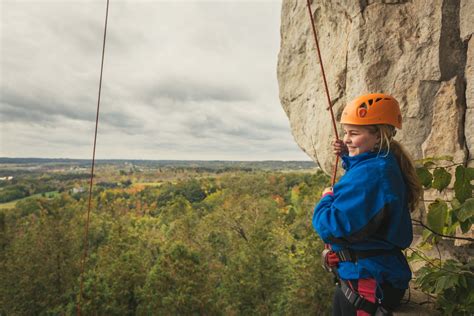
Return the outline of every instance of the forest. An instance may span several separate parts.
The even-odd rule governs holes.
[[[81,274],[81,259],[84,253],[90,177],[83,161],[26,161],[0,162],[0,315],[71,315],[76,313],[82,278],[83,294],[80,306],[83,315],[320,315],[329,313],[334,288],[332,275],[321,268],[320,252],[325,247],[311,226],[313,209],[325,187],[329,186],[329,178],[312,163],[304,162],[195,162],[139,162],[112,161],[99,163],[94,176],[87,257]],[[474,310],[474,262],[471,256],[454,258],[440,256],[438,244],[454,245],[461,240],[468,254],[473,239],[460,234],[470,232],[474,221],[474,200],[473,193],[474,169],[446,158],[429,158],[418,162],[417,174],[425,190],[434,200],[423,200],[425,219],[412,219],[413,224],[422,240],[405,251],[410,264],[423,265],[414,272],[413,288],[421,290],[443,315],[470,315]]]
[[[195,166],[147,168],[129,164],[103,164],[98,170],[95,179],[89,232],[88,255],[84,271],[84,296],[81,306],[83,314],[107,315],[194,314],[206,315],[321,314],[328,312],[333,288],[331,275],[320,267],[320,255],[323,245],[311,226],[312,210],[330,179],[313,166],[313,170],[283,170],[236,166],[222,166],[216,169],[200,169]],[[50,165],[46,171],[40,168],[32,172],[16,172],[15,177],[0,188],[0,194],[22,187],[29,193],[53,191],[54,195],[40,194],[16,200],[14,204],[0,204],[0,315],[75,315],[80,283],[80,266],[84,243],[84,230],[87,208],[87,180],[82,169],[67,168],[52,170]]]

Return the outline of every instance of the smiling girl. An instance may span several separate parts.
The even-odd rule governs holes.
[[[330,246],[324,253],[324,260],[327,268],[335,272],[339,280],[333,303],[333,315],[390,315],[391,311],[398,306],[411,278],[411,271],[401,250],[407,248],[413,240],[410,212],[416,208],[422,190],[417,178],[413,162],[400,143],[393,139],[396,133],[396,128],[401,128],[402,124],[400,109],[397,101],[391,96],[384,94],[369,94],[358,97],[346,106],[341,117],[344,131],[344,139],[332,142],[335,154],[340,155],[346,172],[333,188],[327,188],[323,191],[322,198],[314,210],[313,226],[322,239]]]

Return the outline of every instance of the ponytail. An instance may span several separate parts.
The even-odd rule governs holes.
[[[402,173],[405,181],[408,188],[407,195],[408,193],[408,203],[410,211],[413,212],[416,208],[422,195],[423,190],[418,178],[413,161],[409,155],[406,150],[398,141],[392,140],[390,144],[390,149],[396,158]]]
[[[378,149],[379,153],[383,150],[387,152],[392,152],[397,161],[407,187],[408,203],[409,209],[412,213],[417,207],[423,192],[421,184],[416,173],[414,162],[405,148],[397,141],[392,138],[395,136],[396,131],[393,126],[384,124],[375,126],[374,132],[379,132],[380,138],[380,142],[377,149]]]
[[[406,149],[400,143],[393,139],[395,135],[396,131],[394,127],[389,125],[380,125],[377,126],[380,133],[380,147],[379,151],[383,148],[394,155],[397,160],[399,166],[406,184],[407,185],[408,203],[408,207],[412,213],[417,207],[423,193],[423,189],[417,176],[414,163]]]

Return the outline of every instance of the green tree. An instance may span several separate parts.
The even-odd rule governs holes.
[[[71,220],[74,215],[74,207],[67,207],[71,200],[65,197],[50,202],[42,199],[40,211],[20,218],[14,223],[10,223],[11,233],[15,236],[6,247],[0,271],[0,302],[7,314],[29,314],[54,313],[63,311],[65,306],[73,299],[74,295],[71,291],[78,273],[79,251],[78,237]]]
[[[149,273],[141,297],[141,303],[138,310],[139,314],[179,315],[204,314],[215,314],[210,300],[209,289],[207,282],[207,276],[209,272],[207,265],[201,259],[200,254],[191,250],[185,245],[179,242],[172,242],[164,251],[160,256],[158,260]]]

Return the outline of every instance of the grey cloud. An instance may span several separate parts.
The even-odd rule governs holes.
[[[149,88],[146,92],[147,97],[146,99],[152,102],[156,99],[163,98],[168,98],[179,102],[190,101],[222,101],[226,102],[247,101],[251,100],[253,97],[250,91],[238,86],[224,83],[216,84],[205,80],[198,81],[193,79],[167,78],[162,80],[153,87]]]
[[[132,134],[139,134],[143,132],[142,128],[144,124],[136,118],[127,113],[117,112],[110,112],[108,113],[103,113],[100,117],[101,121],[122,129],[126,129],[123,131]]]
[[[64,116],[72,119],[92,121],[93,117],[90,112],[77,109],[72,109],[58,101],[49,94],[44,95],[40,94],[34,96],[23,94],[17,94],[2,88],[0,99],[2,105],[0,110],[7,120],[17,121],[16,120],[36,123],[49,122],[54,121],[54,116]]]
[[[227,136],[233,139],[238,138],[251,140],[266,141],[272,139],[274,136],[275,131],[279,132],[282,128],[269,122],[253,120],[249,117],[238,120],[226,120],[216,115],[207,115],[188,119],[186,125],[192,135],[196,137],[211,138],[216,138],[220,136]]]
[[[42,125],[53,126],[63,119],[69,119],[89,122],[92,124],[95,122],[96,114],[93,101],[80,104],[63,104],[59,101],[52,99],[47,99],[41,96],[35,97],[28,97],[24,95],[18,95],[2,91],[2,95],[0,99],[0,113],[3,120],[14,122],[22,122]],[[100,122],[123,130],[125,133],[135,135],[143,132],[143,124],[131,114],[109,109],[105,112],[103,108],[100,117]],[[87,104],[87,107],[83,105]]]
[[[157,159],[165,157],[169,159],[265,159],[303,156],[291,137],[286,118],[278,103],[278,92],[274,70],[278,48],[280,1],[155,1],[121,0],[110,4],[99,129],[98,154],[108,158],[122,158],[133,157]],[[1,57],[0,112],[3,121],[1,134],[8,135],[0,150],[21,155],[38,156],[72,155],[89,157],[94,124],[105,4],[94,0],[39,1],[6,1],[2,22],[1,43],[3,53]]]
[[[50,123],[54,121],[53,117],[49,116],[45,116],[42,112],[26,110],[24,108],[16,107],[9,104],[1,103],[0,106],[0,114],[3,122],[17,122],[36,123],[46,125],[44,124]]]
[[[262,132],[258,130],[254,130],[243,127],[237,127],[235,128],[230,128],[223,131],[225,135],[234,136],[240,138],[247,139],[264,141],[272,139],[273,135],[271,135],[266,133],[262,133]]]

